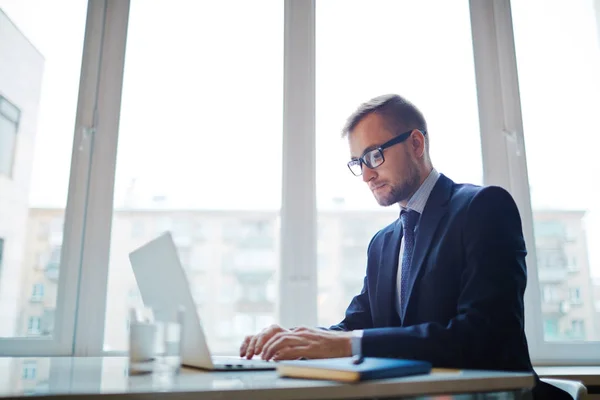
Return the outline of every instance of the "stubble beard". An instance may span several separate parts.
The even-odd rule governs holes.
[[[402,182],[397,182],[394,184],[387,184],[388,192],[380,196],[374,194],[378,204],[385,207],[404,201],[408,201],[410,198],[418,189],[420,182],[420,176],[418,168],[414,163],[410,162],[407,166],[407,178]]]

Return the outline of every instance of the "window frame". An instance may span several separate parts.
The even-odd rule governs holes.
[[[482,152],[484,171],[484,184],[502,186],[512,194],[520,211],[527,250],[528,282],[525,294],[525,329],[528,341],[530,355],[534,365],[594,365],[600,357],[600,347],[598,342],[565,342],[544,340],[542,308],[542,299],[538,277],[533,215],[531,203],[521,106],[520,100],[515,45],[512,23],[510,0],[501,0],[490,2],[470,0],[470,4],[476,78],[481,130]]]
[[[103,351],[104,332],[115,175],[122,85],[130,0],[89,0],[88,12],[69,192],[66,213],[56,326],[54,341],[31,346],[32,340],[0,339],[0,353],[8,355],[60,355],[95,356],[122,353]],[[511,192],[521,213],[528,254],[528,285],[525,296],[525,327],[532,359],[535,364],[591,364],[600,358],[600,347],[596,342],[576,343],[544,342],[540,286],[538,281],[531,201],[527,171],[510,0],[481,1],[469,0],[480,123],[484,184],[502,186]],[[317,243],[315,93],[315,0],[298,1],[284,0],[284,57],[282,195],[280,215],[280,264],[277,315],[278,322],[285,326],[317,325]]]
[[[14,139],[12,143],[12,148],[7,150],[7,159],[9,160],[8,169],[7,171],[2,171],[0,168],[0,175],[4,175],[10,179],[12,178],[14,166],[17,144],[20,121],[21,114],[21,110],[11,102],[7,98],[0,94],[0,118],[4,119],[10,123],[14,124]],[[3,105],[7,105],[9,109],[12,109],[16,115],[13,117],[7,112],[3,110]]]
[[[75,122],[68,194],[64,220],[63,239],[60,270],[58,282],[53,335],[49,337],[34,337],[18,336],[0,339],[0,353],[4,356],[66,356],[75,354],[73,347],[76,329],[80,321],[76,321],[76,312],[78,308],[80,268],[86,218],[90,211],[88,204],[88,175],[92,163],[93,141],[87,128],[93,126],[93,118],[96,101],[101,60],[100,50],[103,44],[100,35],[106,22],[106,10],[109,0],[89,0],[88,5],[84,37],[79,90]]]

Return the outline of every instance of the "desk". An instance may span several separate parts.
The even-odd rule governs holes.
[[[110,398],[161,399],[192,400],[217,399],[226,400],[249,399],[335,399],[428,397],[432,395],[495,392],[505,392],[502,396],[495,395],[488,397],[481,394],[459,398],[529,399],[529,389],[535,384],[532,374],[485,371],[437,371],[428,375],[374,381],[357,384],[346,384],[324,381],[279,378],[275,371],[221,372],[208,372],[185,368],[175,375],[153,373],[153,374],[129,376],[127,358],[123,357],[74,358],[64,357],[46,358],[0,358],[0,398],[31,397],[66,396],[73,399],[88,398],[95,395],[105,395]],[[448,399],[453,397],[446,396],[439,399]]]
[[[596,387],[600,388],[600,366],[549,366],[545,367],[536,367],[534,368],[540,377],[554,378],[559,379],[577,380],[582,382],[589,387]]]
[[[588,391],[588,399],[600,399],[600,366],[552,366],[540,367],[542,366],[534,368],[540,377],[548,378],[561,379],[580,381],[585,385]]]

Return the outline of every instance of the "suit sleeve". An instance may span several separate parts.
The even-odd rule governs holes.
[[[366,274],[363,281],[363,286],[361,292],[353,298],[345,313],[345,317],[339,324],[331,326],[328,330],[343,331],[350,331],[354,330],[372,328],[373,326],[369,296],[368,286],[368,274]],[[371,240],[368,246],[367,253],[367,259],[371,253],[371,247],[378,234],[376,234]]]
[[[494,354],[495,364],[499,369],[505,363],[510,366],[510,359],[498,363],[498,354],[507,343],[506,335],[510,338],[522,337],[524,312],[523,297],[526,285],[525,246],[519,212],[514,201],[508,192],[498,187],[485,187],[471,199],[466,212],[462,232],[462,247],[464,263],[461,275],[456,314],[445,326],[438,323],[425,323],[408,327],[366,329],[362,341],[363,353],[367,356],[384,356],[428,360],[436,366],[470,367],[487,365],[486,358]]]

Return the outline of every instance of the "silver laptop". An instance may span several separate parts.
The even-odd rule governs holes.
[[[244,370],[272,370],[276,368],[275,363],[262,360],[248,360],[238,356],[226,357],[213,357],[210,352],[186,275],[182,267],[174,241],[170,232],[167,232],[130,253],[129,257],[144,305],[175,315],[179,306],[183,306],[185,310],[181,341],[182,357],[182,365],[209,370],[237,371]]]

